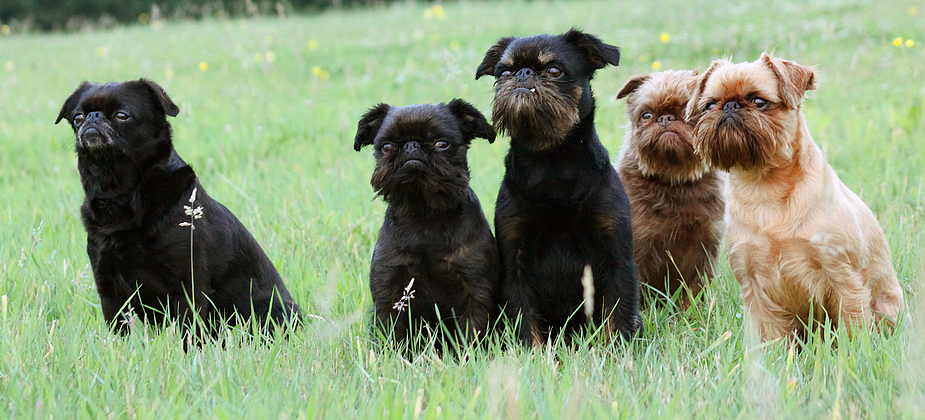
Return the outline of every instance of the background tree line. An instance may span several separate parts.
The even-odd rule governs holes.
[[[159,0],[155,1],[147,0],[1,0],[0,5],[0,24],[7,25],[17,32],[37,30],[44,31],[72,31],[90,27],[106,27],[135,22],[145,23],[159,19],[197,19],[205,17],[232,17],[314,12],[330,8],[354,7],[367,5],[391,3],[398,0]]]

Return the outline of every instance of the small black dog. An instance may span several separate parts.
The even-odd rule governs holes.
[[[489,49],[475,76],[492,75],[496,78],[493,117],[494,125],[511,136],[511,148],[505,159],[506,170],[496,204],[495,224],[503,276],[503,295],[509,320],[521,319],[516,333],[523,342],[536,344],[561,335],[569,342],[571,333],[591,322],[606,326],[608,332],[627,338],[634,336],[642,325],[639,315],[639,281],[633,257],[630,208],[622,183],[609,162],[608,153],[599,140],[594,127],[594,100],[589,83],[595,70],[619,63],[619,50],[594,36],[573,29],[563,34],[501,39]],[[593,280],[593,305],[581,310],[584,301],[583,292],[591,292],[590,287],[582,287],[583,268],[590,264]]]
[[[369,110],[359,121],[354,147],[358,151],[365,145],[374,145],[376,164],[371,180],[372,188],[389,204],[371,262],[370,284],[375,310],[375,327],[387,334],[392,333],[395,341],[413,347],[409,339],[417,334],[418,328],[426,328],[436,335],[438,351],[447,337],[464,344],[483,337],[500,313],[497,298],[500,285],[500,268],[495,240],[474,191],[470,188],[467,149],[475,136],[494,142],[495,131],[480,112],[465,100],[455,99],[446,104],[396,107],[381,103]]]
[[[299,309],[290,296],[274,266],[248,231],[229,210],[206,194],[192,168],[181,159],[172,145],[171,128],[165,116],[176,116],[179,110],[160,86],[147,79],[120,83],[96,84],[84,82],[64,103],[56,122],[67,119],[75,132],[78,167],[85,196],[81,209],[83,223],[88,235],[87,250],[101,301],[104,318],[117,333],[129,333],[125,309],[130,308],[142,319],[154,325],[161,325],[165,319],[177,319],[183,327],[189,327],[192,316],[190,301],[214,335],[217,325],[255,316],[263,323],[268,319],[277,325],[299,315]]]

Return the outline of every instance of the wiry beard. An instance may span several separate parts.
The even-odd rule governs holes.
[[[754,115],[735,115],[733,121],[723,122],[727,117],[722,111],[708,112],[700,119],[695,130],[694,147],[703,158],[707,164],[726,171],[735,168],[745,171],[760,170],[766,168],[782,158],[789,159],[792,154],[792,149],[787,139],[785,128],[779,119],[766,114]],[[744,111],[751,113],[759,111]]]
[[[705,162],[696,153],[690,138],[692,129],[683,123],[677,123],[668,128],[659,126],[648,129],[635,129],[636,137],[630,140],[637,153],[638,163],[641,172],[646,176],[654,177],[674,183],[692,181],[701,178],[707,169]]]
[[[537,83],[526,86],[513,80],[496,83],[492,117],[496,130],[500,133],[506,132],[521,141],[521,145],[533,151],[544,150],[558,145],[580,121],[579,108],[579,101],[581,97],[581,87],[576,85],[577,94],[565,94],[559,90],[555,83]]]
[[[410,209],[437,211],[453,209],[466,199],[468,195],[469,172],[464,164],[462,168],[441,162],[430,162],[426,159],[422,159],[421,163],[405,166],[405,160],[381,163],[375,169],[371,180],[371,184],[378,195],[391,204],[397,204]]]

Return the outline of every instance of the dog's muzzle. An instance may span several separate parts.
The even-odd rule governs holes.
[[[90,112],[87,116],[85,121],[81,124],[77,134],[78,146],[92,149],[107,146],[112,144],[112,129],[100,112]]]

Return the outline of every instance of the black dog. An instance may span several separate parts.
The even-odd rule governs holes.
[[[633,258],[630,208],[626,193],[594,128],[594,100],[589,83],[595,70],[619,63],[619,50],[591,35],[573,29],[561,35],[540,35],[522,38],[503,38],[488,50],[475,76],[492,75],[496,78],[493,117],[494,125],[511,136],[511,148],[505,159],[506,170],[496,204],[495,225],[503,273],[503,293],[508,317],[513,320],[520,319],[517,335],[525,343],[538,343],[565,333],[566,340],[585,323],[606,324],[607,332],[627,338],[634,336],[642,325],[639,315],[639,281]],[[589,264],[593,275],[593,306],[583,309],[583,268]],[[586,314],[594,309],[590,320]]]
[[[192,169],[176,153],[171,140],[171,128],[165,116],[176,116],[179,110],[160,86],[146,79],[121,83],[93,84],[85,82],[66,100],[56,121],[69,120],[76,135],[76,149],[81,182],[86,196],[81,208],[82,220],[88,235],[87,250],[101,301],[104,318],[117,333],[129,333],[125,309],[130,308],[142,319],[154,325],[161,325],[166,318],[178,320],[183,327],[190,327],[194,308],[214,334],[217,325],[255,316],[262,322],[281,324],[300,313],[274,266],[251,235],[230,211],[207,195]]]
[[[410,345],[419,328],[427,328],[439,338],[435,342],[439,349],[447,337],[463,344],[483,337],[500,313],[497,298],[500,285],[500,271],[496,243],[475,193],[469,186],[467,149],[475,136],[494,142],[495,132],[482,114],[465,100],[455,99],[447,104],[397,107],[381,104],[369,110],[359,121],[354,147],[358,151],[365,145],[374,145],[376,165],[371,181],[373,189],[389,203],[371,262],[370,284],[375,310],[375,327],[387,334],[393,332],[394,341]]]

